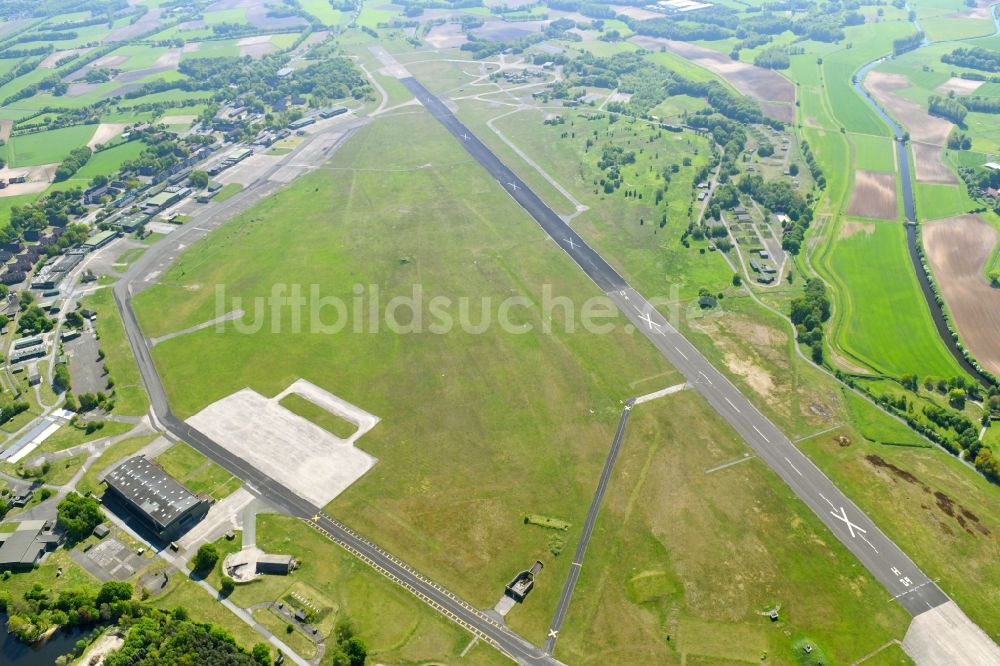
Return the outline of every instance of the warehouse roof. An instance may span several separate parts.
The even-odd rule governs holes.
[[[165,527],[171,524],[176,518],[201,501],[197,496],[165,472],[157,463],[142,456],[136,456],[123,463],[110,472],[105,479],[108,485],[129,501],[158,526]]]

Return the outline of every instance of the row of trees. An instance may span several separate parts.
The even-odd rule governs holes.
[[[806,280],[804,292],[802,296],[792,299],[790,306],[790,315],[792,323],[796,328],[797,338],[799,342],[810,346],[812,358],[817,363],[823,363],[823,323],[829,318],[831,311],[831,306],[823,283],[819,278]]]
[[[965,106],[954,98],[934,95],[928,98],[929,113],[946,118],[959,125],[963,125],[968,112]]]
[[[54,180],[57,182],[65,181],[71,177],[90,160],[93,153],[91,149],[87,146],[81,146],[70,151],[56,170],[54,174]]]
[[[993,73],[1000,72],[1000,52],[980,47],[958,48],[947,54],[942,55],[940,60],[944,63],[961,66]]]
[[[917,32],[907,36],[897,39],[893,41],[893,54],[898,55],[917,48],[923,43],[924,37],[924,32]]]

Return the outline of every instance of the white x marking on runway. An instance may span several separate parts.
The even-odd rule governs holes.
[[[569,244],[569,245],[571,249],[575,249],[575,244],[572,238],[565,238],[564,241]]]
[[[654,330],[654,326],[657,332],[659,332],[661,327],[660,325],[653,321],[648,313],[643,313],[640,317],[640,319],[648,324],[650,330]]]
[[[558,630],[554,630],[550,629],[548,633],[548,637],[551,638],[557,638]]]
[[[845,509],[841,506],[839,514],[834,511],[829,512],[836,518],[843,521],[847,525],[852,538],[856,537],[855,530],[862,535],[866,534],[866,530],[857,525],[852,523],[848,518]]]

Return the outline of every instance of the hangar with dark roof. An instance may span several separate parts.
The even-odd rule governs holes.
[[[195,494],[172,477],[156,462],[140,455],[127,460],[111,471],[105,478],[108,489],[129,511],[135,515],[160,538],[166,541],[172,541],[188,530],[205,516],[213,501],[209,496]]]

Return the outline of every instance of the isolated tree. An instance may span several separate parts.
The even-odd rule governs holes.
[[[256,643],[251,650],[251,655],[259,666],[271,666],[272,663],[270,650],[266,643]]]
[[[227,576],[222,576],[221,580],[221,584],[220,588],[222,595],[227,597],[232,594],[235,588],[235,581],[231,577]]]
[[[60,502],[57,508],[57,523],[64,531],[71,542],[77,542],[89,536],[97,526],[103,522],[104,516],[96,500],[92,497],[85,497],[72,491]]]
[[[209,176],[205,171],[195,170],[189,176],[188,181],[191,186],[199,189],[203,189],[207,187],[209,183]]]
[[[207,574],[214,568],[219,559],[219,554],[214,545],[205,543],[200,547],[192,561],[192,566],[194,571],[199,574]]]

